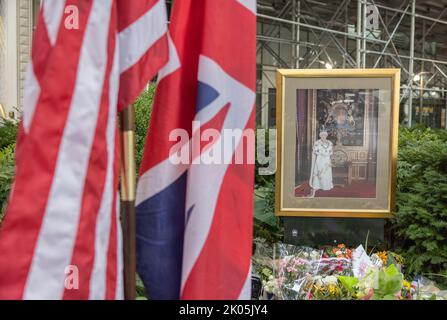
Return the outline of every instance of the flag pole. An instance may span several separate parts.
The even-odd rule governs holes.
[[[126,300],[136,300],[136,234],[135,211],[135,189],[136,185],[135,150],[135,118],[134,107],[131,105],[120,113],[120,136],[121,190],[121,221],[123,233],[124,280],[124,296]]]

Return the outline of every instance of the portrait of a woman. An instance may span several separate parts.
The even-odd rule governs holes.
[[[333,143],[327,139],[328,135],[327,131],[322,130],[319,135],[320,139],[315,142],[313,147],[312,154],[312,161],[311,172],[309,182],[311,189],[311,193],[310,197],[314,197],[317,190],[331,190],[334,186],[333,187],[332,169],[331,160],[331,156],[333,152]]]

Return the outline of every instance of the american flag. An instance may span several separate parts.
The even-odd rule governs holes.
[[[229,148],[223,148],[222,158],[234,160],[208,164],[193,160],[219,153],[224,142],[223,130],[254,132],[255,80],[255,49],[256,29],[255,0],[175,0],[171,19],[169,44],[170,60],[160,72],[150,127],[142,162],[137,190],[137,269],[152,299],[250,299],[253,202],[254,159],[235,163],[236,154],[242,150],[250,158],[254,158],[254,138],[247,143],[239,134]],[[216,129],[220,136],[205,144],[200,142],[200,133],[207,129]],[[191,151],[198,144],[200,149],[190,152],[192,163],[174,161],[177,151]],[[183,129],[188,135],[182,141],[176,134],[176,129]],[[193,127],[193,121],[200,121],[200,126]]]
[[[141,0],[137,1],[119,0],[44,0],[40,12],[26,84],[23,115],[16,151],[16,177],[5,219],[0,230],[0,299],[121,299],[123,295],[121,233],[119,221],[118,174],[117,113],[131,103],[149,81],[168,60],[166,7],[163,0]],[[77,9],[79,22],[76,29],[66,25],[73,6]],[[68,275],[78,277],[67,284]]]

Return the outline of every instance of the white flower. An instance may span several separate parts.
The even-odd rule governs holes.
[[[322,282],[326,285],[332,285],[330,284],[336,285],[338,282],[338,280],[336,276],[326,276],[326,277],[322,279]]]
[[[359,279],[360,280],[357,286],[359,289],[359,297],[364,297],[362,296],[368,295],[367,294],[371,288],[377,288],[378,284],[378,270],[375,266],[371,266],[367,268],[366,273],[364,277]]]
[[[315,250],[313,251],[312,251],[310,255],[312,261],[313,260],[319,260],[321,255],[320,252],[319,252]]]
[[[322,280],[322,276],[316,275],[318,276],[314,276],[313,279],[313,280],[317,286],[322,286],[323,284]]]

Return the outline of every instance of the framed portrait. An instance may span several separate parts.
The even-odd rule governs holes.
[[[394,212],[395,199],[400,77],[400,69],[348,69],[326,70],[293,70],[279,69],[277,73],[277,156],[276,189],[276,215],[285,216],[342,217],[387,218]]]

